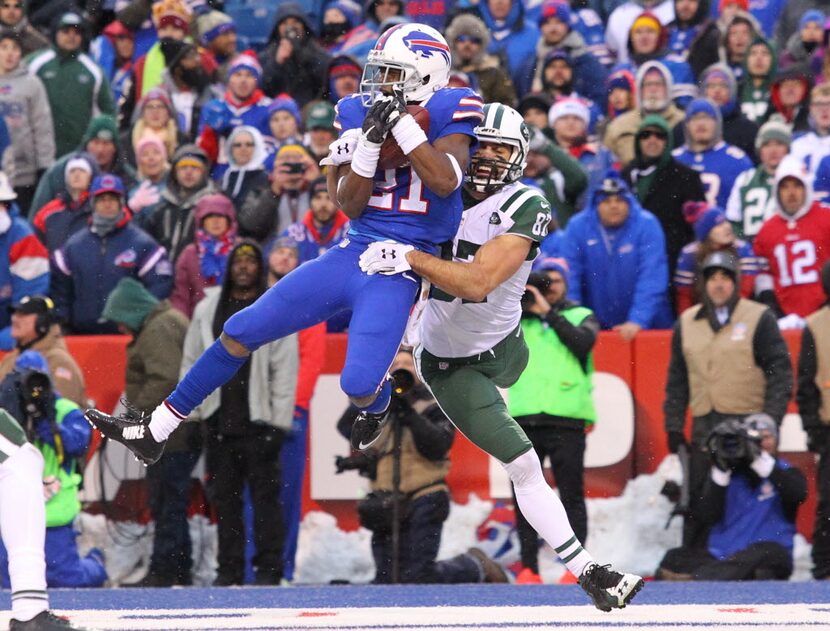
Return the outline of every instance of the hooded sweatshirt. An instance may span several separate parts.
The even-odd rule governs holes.
[[[617,54],[617,61],[623,63],[629,60],[627,44],[629,34],[632,24],[645,8],[644,0],[628,0],[613,10],[607,19],[606,38],[609,48],[612,52]],[[659,20],[661,24],[668,25],[675,19],[674,6],[673,0],[662,0],[648,8]]]
[[[615,118],[607,127],[603,141],[606,146],[614,153],[623,165],[627,164],[635,157],[634,142],[635,135],[644,117],[650,114],[659,114],[664,118],[672,129],[683,121],[684,113],[671,100],[673,82],[671,74],[665,66],[658,61],[648,61],[638,68],[635,78],[637,108]],[[659,104],[653,109],[646,109],[642,96],[642,87],[645,77],[652,69],[660,72],[665,82],[668,96],[663,103]]]
[[[710,99],[701,98],[693,100],[687,109],[685,130],[687,143],[674,150],[672,155],[680,162],[700,173],[706,192],[706,199],[710,205],[725,208],[734,183],[743,171],[752,168],[753,163],[742,150],[723,141],[722,136],[723,125],[720,110]],[[707,114],[716,120],[716,131],[710,145],[701,151],[692,151],[689,146],[688,124],[691,118],[699,114]]]
[[[768,120],[778,120],[790,125],[794,134],[800,132],[809,130],[809,104],[810,94],[813,84],[813,77],[808,68],[799,65],[784,69],[779,69],[775,76],[770,92],[770,100],[772,107],[768,113]],[[780,91],[781,83],[788,80],[796,80],[801,81],[804,87],[804,95],[799,103],[791,107],[787,107],[781,102]]]
[[[738,104],[738,88],[734,74],[728,64],[721,62],[712,65],[701,74],[699,81],[701,95],[705,93],[705,87],[710,78],[715,74],[724,76],[729,89],[729,101],[720,107],[723,125],[723,137],[726,142],[741,149],[753,162],[757,162],[755,146],[755,141],[759,128],[758,124],[745,118]]]
[[[224,279],[228,256],[232,247],[237,241],[237,233],[238,229],[234,207],[228,198],[224,195],[216,193],[201,198],[195,207],[196,241],[186,246],[176,262],[174,288],[170,300],[172,305],[191,319],[195,307],[204,296],[204,290],[208,287],[220,284]],[[207,215],[215,215],[227,217],[229,226],[227,232],[219,238],[208,235],[201,227]]]
[[[778,63],[776,50],[769,40],[759,36],[751,44],[749,50],[756,45],[763,45],[768,49],[772,57],[772,61],[769,71],[762,79],[759,85],[755,85],[750,74],[745,59],[743,67],[744,71],[742,80],[739,85],[739,98],[744,115],[751,121],[761,124],[766,120],[768,114],[770,102],[770,91],[775,75],[776,77]]]
[[[21,62],[16,69],[0,77],[0,115],[5,121],[11,136],[13,159],[11,168],[7,168],[7,173],[14,187],[35,185],[37,172],[48,169],[55,161],[55,139],[52,115],[46,91],[41,81]]]
[[[265,162],[268,157],[264,140],[262,135],[256,128],[244,125],[235,128],[228,138],[228,165],[221,178],[221,188],[232,200],[237,210],[239,209],[250,192],[255,192],[269,185],[269,178],[264,166]],[[236,139],[243,133],[247,133],[253,139],[254,151],[250,161],[243,165],[237,164],[233,157],[233,145]]]
[[[782,160],[776,172],[774,186],[776,197],[776,214],[763,224],[753,244],[756,255],[761,259],[762,276],[759,280],[759,290],[772,288],[781,311],[786,315],[795,313],[804,318],[822,306],[824,299],[821,281],[821,269],[830,256],[830,209],[813,200],[812,187],[812,177],[806,172],[802,162],[790,155]],[[806,194],[802,205],[794,214],[787,214],[781,206],[778,191],[784,178],[795,178],[803,184]]]

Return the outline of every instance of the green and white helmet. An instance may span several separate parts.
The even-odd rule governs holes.
[[[530,132],[521,115],[511,107],[498,103],[489,103],[483,108],[484,120],[475,130],[478,141],[510,146],[512,150],[510,158],[506,160],[480,156],[478,153],[472,157],[465,181],[479,193],[491,193],[521,178],[526,163],[529,146]]]

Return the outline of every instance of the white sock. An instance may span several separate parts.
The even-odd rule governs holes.
[[[571,528],[564,507],[555,492],[548,486],[537,454],[532,449],[510,463],[501,463],[511,478],[520,510],[529,523],[546,542],[552,546],[568,569],[574,576],[579,577],[587,565],[594,562],[591,555],[584,549]]]
[[[184,419],[179,415],[164,401],[153,411],[149,425],[150,431],[154,439],[158,442],[166,440]]]
[[[42,483],[43,461],[41,454],[33,445],[25,443],[0,465],[0,532],[8,554],[12,599],[12,618],[21,621],[28,621],[49,607],[46,589],[45,539],[46,517]]]

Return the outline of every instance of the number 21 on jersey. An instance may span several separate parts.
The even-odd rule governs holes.
[[[423,196],[423,183],[411,166],[407,166],[399,169],[388,169],[384,171],[384,179],[381,183],[376,179],[373,192],[368,201],[368,207],[384,210],[396,210],[401,212],[417,214],[427,214],[430,202]]]

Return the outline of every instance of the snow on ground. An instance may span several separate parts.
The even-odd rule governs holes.
[[[677,517],[665,528],[673,505],[659,493],[666,480],[680,480],[680,469],[676,456],[668,456],[654,474],[639,476],[629,482],[619,497],[591,499],[587,501],[589,532],[586,547],[598,561],[644,575],[652,575],[666,550],[680,545],[682,520]],[[367,584],[375,576],[371,552],[371,533],[364,529],[348,532],[338,529],[334,516],[314,510],[306,515],[301,526],[295,582],[301,584],[326,584],[336,580]],[[103,516],[94,516],[82,513],[77,525],[81,533],[79,547],[83,553],[92,546],[103,549],[112,584],[129,583],[140,579],[146,572],[152,547],[152,527],[124,523],[108,524]],[[452,504],[449,516],[444,526],[438,559],[447,559],[477,545],[490,552],[487,542],[478,542],[476,529],[490,514],[493,504],[471,494],[466,504]],[[189,520],[194,553],[194,585],[211,585],[216,571],[216,528],[200,515]],[[810,545],[799,534],[795,541],[795,570],[791,580],[810,580]],[[545,582],[556,582],[565,571],[551,549],[546,545],[540,553],[540,572]],[[500,560],[506,567],[518,558],[518,546],[514,535],[512,543]]]

